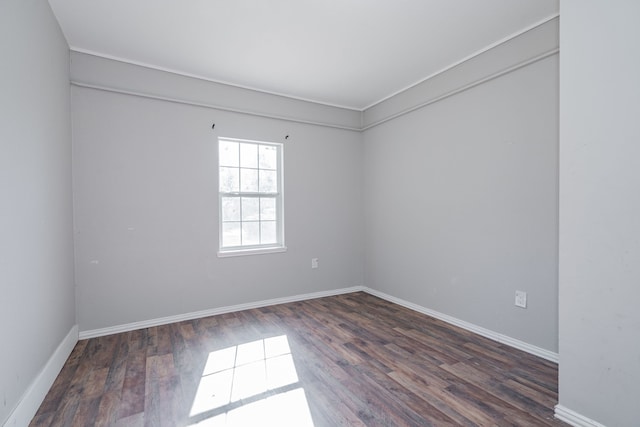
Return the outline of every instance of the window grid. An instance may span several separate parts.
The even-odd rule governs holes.
[[[282,222],[282,144],[220,138],[218,147],[219,159],[219,175],[220,179],[219,190],[220,220],[220,252],[244,251],[248,249],[277,248],[284,248]],[[226,202],[236,199],[237,212],[233,212],[232,218],[225,217],[227,207]],[[246,213],[251,199],[254,204],[252,215]],[[237,144],[234,150],[228,150],[229,146],[225,146],[225,150],[223,154],[223,144]],[[233,226],[225,228],[225,224],[236,224],[235,231]],[[265,205],[267,199],[273,199],[271,203]]]

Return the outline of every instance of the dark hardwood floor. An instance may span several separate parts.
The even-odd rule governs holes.
[[[32,422],[32,426],[352,426],[564,426],[553,417],[553,407],[557,402],[557,365],[364,293],[342,295],[243,311],[79,341]]]

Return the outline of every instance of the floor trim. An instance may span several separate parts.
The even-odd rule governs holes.
[[[102,328],[79,332],[79,339],[86,339],[130,331],[210,316],[280,304],[306,300],[362,291],[421,313],[425,314],[499,342],[553,362],[558,363],[559,358],[558,354],[479,326],[392,296],[380,291],[363,286],[356,286],[347,288],[297,295],[289,297],[277,298],[236,305],[204,310],[177,315]]]
[[[430,316],[448,323],[462,328],[498,342],[518,349],[550,361],[558,364],[559,358],[559,354],[530,344],[496,332],[465,321],[453,317],[392,296],[380,291],[369,288],[365,288],[365,292],[388,301]]]
[[[251,309],[280,304],[300,301],[337,295],[356,292],[366,290],[361,286],[356,286],[347,288],[297,295],[289,297],[278,298],[236,305],[204,310],[177,315],[125,324],[104,328],[82,331],[78,334],[80,339],[86,339],[118,333],[173,323],[187,320],[191,320],[210,316]]]
[[[74,325],[58,346],[38,375],[30,385],[13,411],[3,426],[8,427],[29,425],[61,370],[71,353],[79,338],[78,326]]]
[[[584,416],[559,404],[555,406],[555,417],[560,420],[569,424],[576,427],[606,427],[605,425]]]

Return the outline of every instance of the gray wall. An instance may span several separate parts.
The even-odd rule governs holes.
[[[638,408],[640,401],[640,311],[637,306],[640,296],[640,111],[640,60],[638,54],[640,3],[634,1],[600,2],[596,1],[562,0],[561,5],[562,22],[561,33],[562,62],[560,72],[561,125],[560,144],[560,309],[560,405],[609,426],[637,426],[640,419]]]
[[[79,328],[85,331],[210,309],[359,285],[363,285],[362,192],[362,135],[356,132],[272,119],[74,86],[72,92],[76,272]],[[217,136],[284,142],[285,236],[288,252],[227,258],[218,258],[217,159]],[[311,257],[319,257],[320,269],[311,270]]]
[[[69,102],[69,57],[68,48],[46,0],[3,0],[0,4],[0,94],[0,237],[0,335],[3,341],[0,356],[0,424],[4,422],[75,322],[73,270],[71,171],[71,144]]]
[[[552,55],[445,99],[371,128],[364,133],[365,219],[365,282],[367,286],[424,307],[494,331],[553,352],[558,350],[557,320],[558,140],[558,54]],[[515,289],[528,292],[528,309],[521,309],[514,306]],[[557,28],[556,22],[547,29],[553,35]]]

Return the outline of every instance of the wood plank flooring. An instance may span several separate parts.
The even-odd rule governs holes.
[[[553,407],[557,402],[557,365],[359,291],[349,294],[243,311],[79,341],[33,420],[31,426],[359,426],[565,426],[553,417]]]

